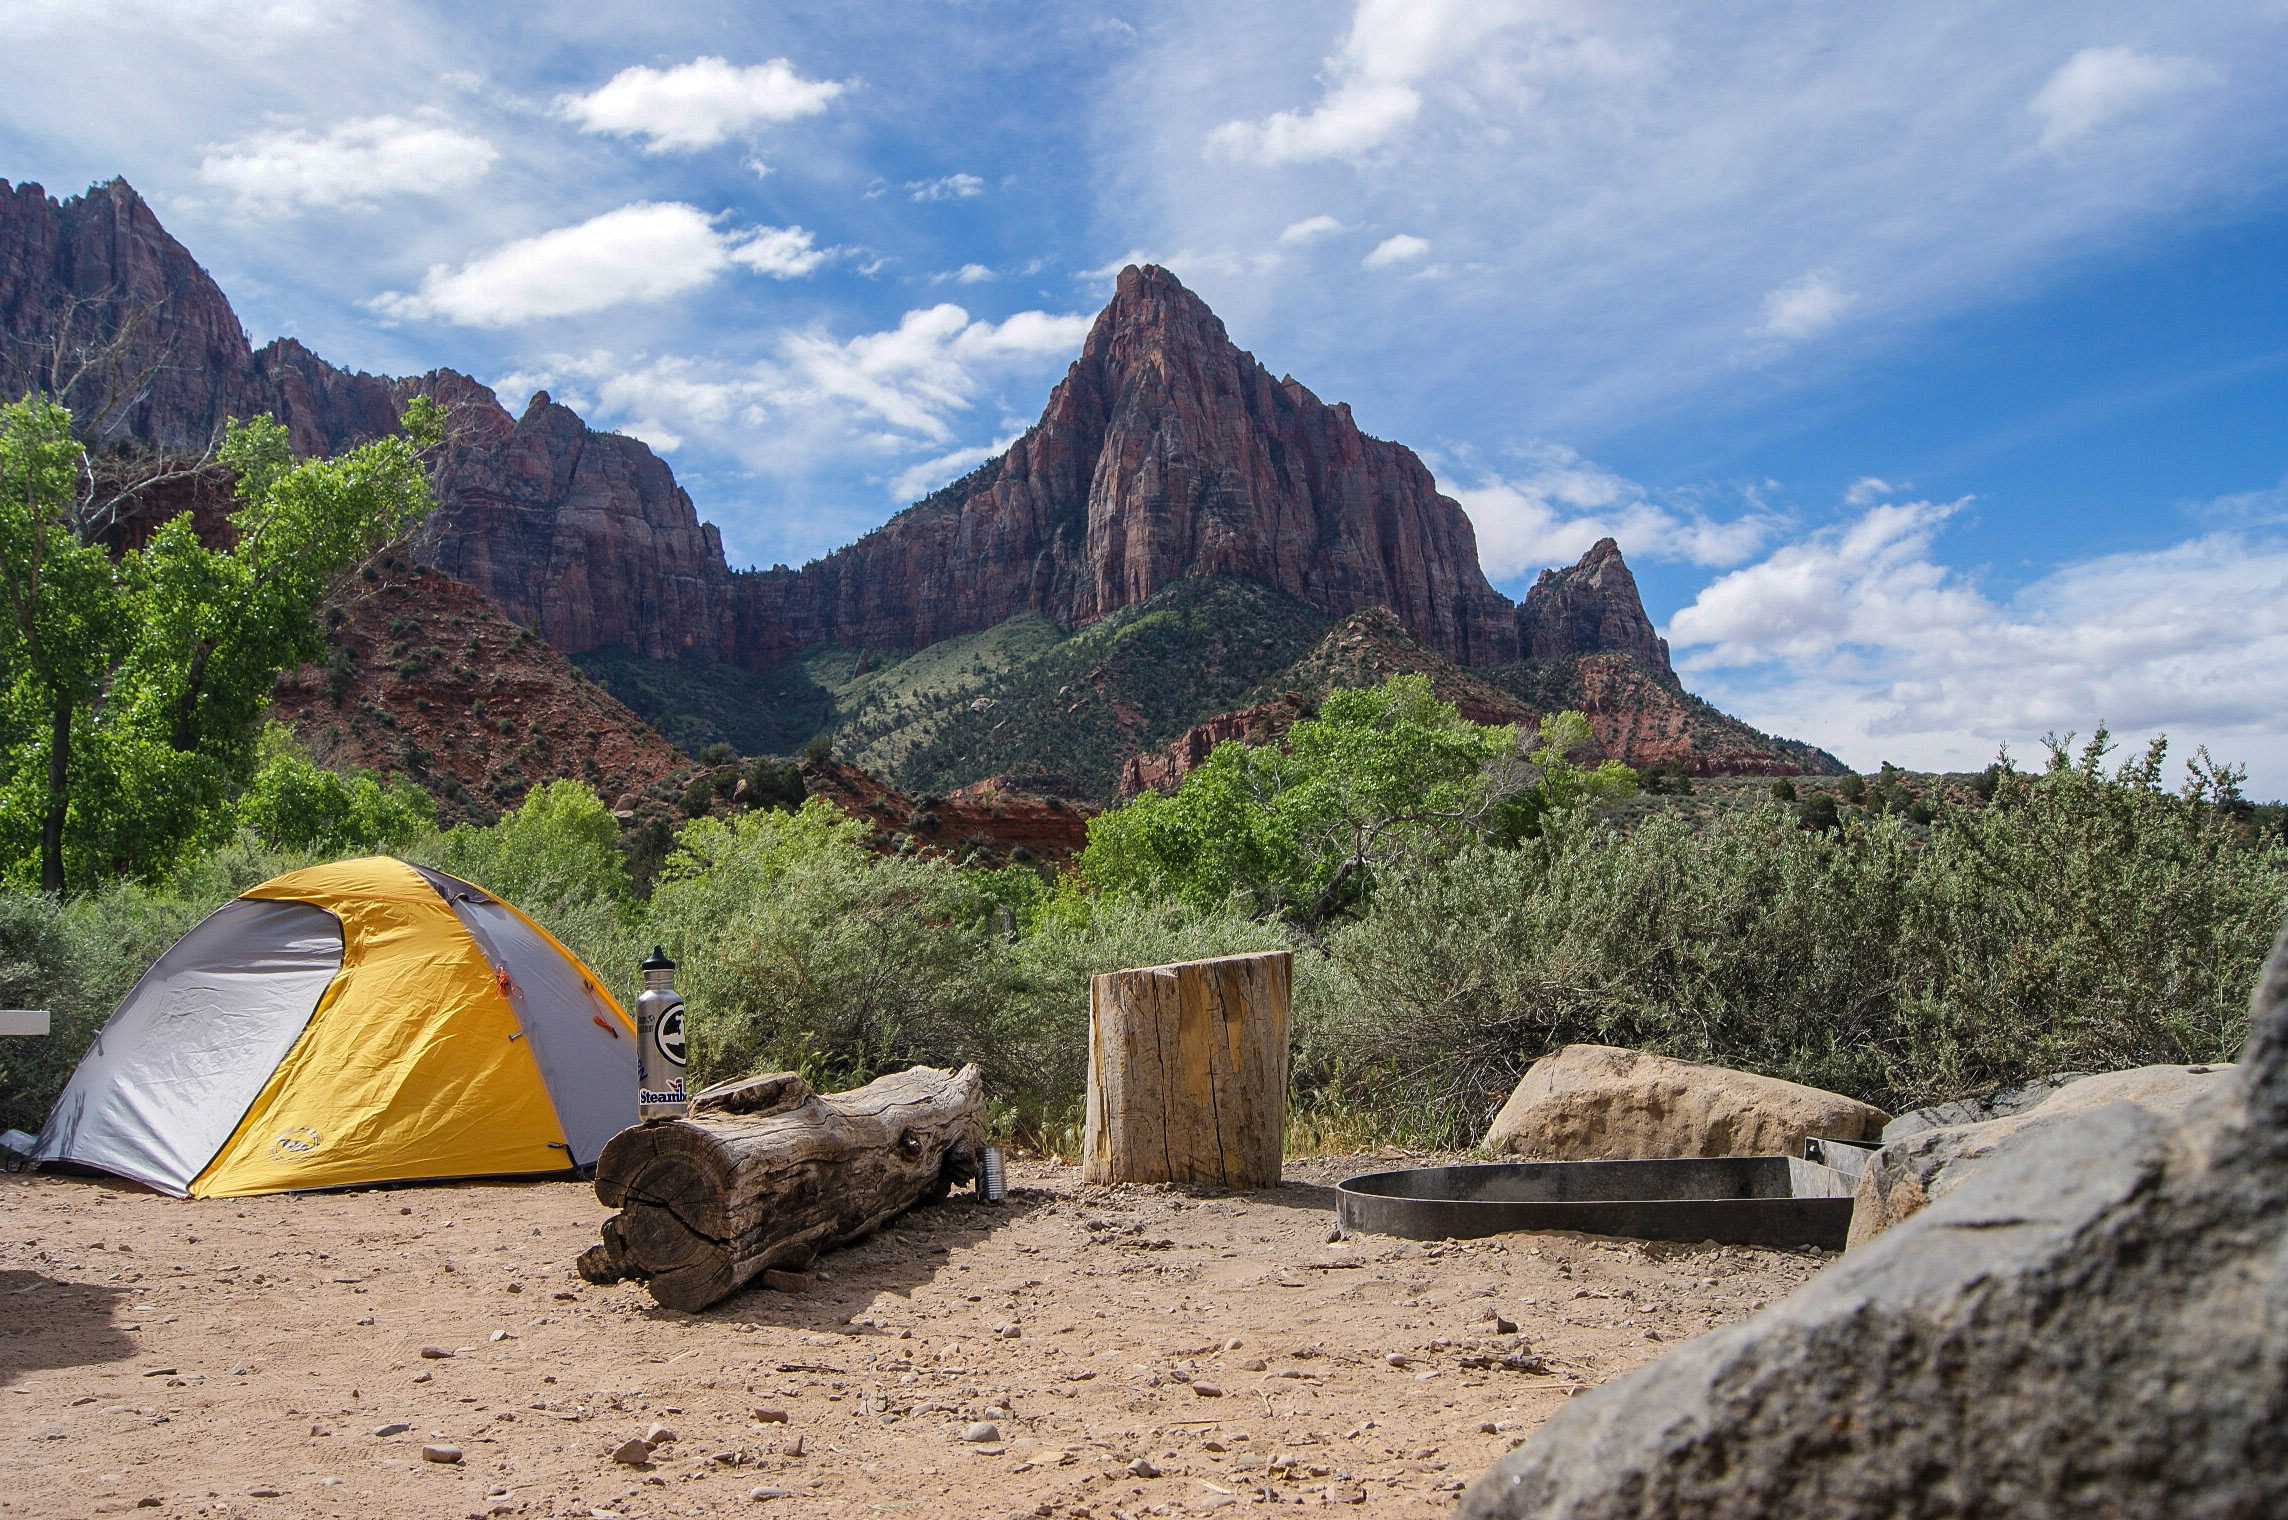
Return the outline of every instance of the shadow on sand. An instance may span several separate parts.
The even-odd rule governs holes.
[[[704,1310],[689,1313],[655,1306],[645,1312],[656,1319],[721,1324],[766,1326],[853,1338],[871,1333],[872,1326],[851,1323],[878,1294],[889,1292],[902,1298],[937,1279],[953,1249],[976,1244],[1058,1199],[1045,1190],[1012,1188],[1004,1201],[989,1205],[968,1192],[917,1206],[890,1220],[872,1234],[824,1253],[811,1269],[828,1275],[806,1291],[790,1293],[769,1289],[756,1282]]]
[[[96,1365],[129,1359],[138,1353],[133,1338],[117,1324],[120,1301],[135,1290],[26,1269],[0,1269],[0,1384],[7,1384],[28,1373]],[[58,1268],[67,1275],[73,1268]]]

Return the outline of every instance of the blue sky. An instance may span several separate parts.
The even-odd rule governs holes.
[[[1477,523],[1488,574],[1513,594],[1608,531],[1620,539],[1692,688],[1763,726],[1823,743],[1854,763],[1965,767],[2099,720],[2247,763],[2260,794],[2288,793],[2288,3],[1608,4],[1592,0],[1234,0],[453,7],[383,0],[11,0],[0,12],[12,88],[0,101],[0,175],[64,194],[123,173],[221,281],[257,340],[289,332],[338,363],[395,374],[452,365],[495,385],[513,409],[537,386],[662,450],[739,563],[799,562],[850,538],[991,452],[1033,419],[1123,260],[1164,261],[1212,302],[1243,346],[1421,452]]]

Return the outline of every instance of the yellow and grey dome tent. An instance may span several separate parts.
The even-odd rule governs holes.
[[[471,883],[384,856],[298,870],[257,886],[209,916],[156,961],[117,1009],[77,1068],[40,1135],[34,1158],[93,1166],[179,1196],[228,1196],[400,1180],[552,1172],[593,1163],[605,1140],[635,1120],[635,1027],[597,977],[535,922]]]

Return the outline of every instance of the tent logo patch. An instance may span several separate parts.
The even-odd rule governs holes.
[[[323,1145],[323,1137],[317,1130],[304,1126],[295,1126],[276,1136],[269,1147],[272,1158],[279,1160],[296,1160],[316,1152]]]
[[[654,1034],[654,1042],[661,1055],[676,1066],[684,1066],[686,1062],[686,1049],[684,1031],[684,1009],[679,1003],[665,1012],[658,1022]]]

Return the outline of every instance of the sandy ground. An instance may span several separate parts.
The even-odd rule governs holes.
[[[0,1516],[424,1517],[756,1514],[760,1517],[1138,1516],[1335,1503],[1364,1516],[1429,1516],[1568,1397],[1789,1292],[1823,1264],[1816,1254],[1524,1233],[1458,1245],[1331,1237],[1331,1181],[1410,1162],[1388,1156],[1294,1162],[1282,1187],[1249,1195],[1082,1187],[1076,1169],[1017,1163],[1001,1206],[958,1195],[820,1260],[820,1281],[800,1294],[751,1289],[700,1315],[658,1309],[639,1285],[591,1288],[570,1271],[605,1212],[581,1183],[490,1183],[192,1203],[84,1178],[0,1175]],[[645,1467],[615,1464],[608,1453],[659,1424],[674,1430]],[[425,1443],[458,1447],[457,1465],[423,1460]]]

